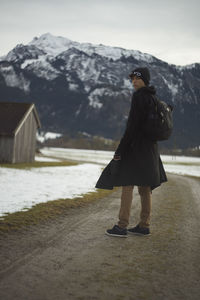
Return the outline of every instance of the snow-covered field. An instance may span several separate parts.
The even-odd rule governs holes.
[[[87,150],[74,149],[52,148],[43,148],[42,151],[43,154],[49,156],[60,157],[58,158],[77,160],[86,162],[91,162],[100,164],[105,165],[112,159],[114,152],[112,151]],[[177,156],[161,155],[162,160],[166,171],[172,173],[186,175],[195,176],[200,177],[200,158],[195,157]],[[182,163],[188,164],[183,166]]]
[[[84,163],[76,166],[56,167],[50,167],[34,168],[27,170],[4,168],[0,168],[1,187],[0,216],[1,216],[8,212],[10,213],[29,208],[36,204],[62,198],[73,198],[85,193],[95,191],[94,187],[98,177],[101,172],[101,166],[96,164]]]
[[[164,164],[165,171],[171,173],[183,175],[187,175],[191,176],[200,177],[200,165],[184,165],[168,164]]]
[[[56,157],[64,159],[78,160],[79,161],[96,163],[105,165],[106,164],[112,159],[113,155],[114,152],[112,151],[90,150],[82,149],[74,149],[54,148],[43,148],[41,151],[43,155]]]
[[[0,167],[0,176],[1,180],[0,185],[1,190],[0,209],[0,216],[2,216],[6,213],[10,213],[29,208],[38,203],[45,202],[62,198],[73,198],[85,193],[95,191],[95,185],[98,178],[101,173],[103,167],[112,159],[114,152],[110,151],[82,150],[78,149],[44,148],[41,151],[43,155],[56,157],[51,159],[46,157],[36,156],[36,161],[53,161],[65,159],[77,160],[83,163],[75,166],[53,167],[48,167],[34,168],[26,170],[12,169]],[[166,171],[173,173],[200,177],[200,158],[190,157],[167,156],[161,156]]]
[[[61,161],[61,159],[49,158],[48,157],[36,156],[35,159],[35,161],[42,162],[57,162]]]

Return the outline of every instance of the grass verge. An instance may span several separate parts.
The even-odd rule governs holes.
[[[4,216],[2,220],[0,220],[0,236],[4,235],[12,231],[16,231],[20,229],[25,228],[30,225],[35,225],[43,222],[49,219],[52,219],[59,215],[64,214],[68,209],[87,205],[87,204],[95,201],[105,197],[114,192],[117,188],[112,189],[114,190],[103,190],[97,189],[97,191],[84,194],[80,197],[75,198],[71,199],[61,199],[37,204],[28,210],[26,211],[21,211],[13,213],[9,213]]]
[[[163,161],[163,164],[168,165],[176,165],[191,166],[200,166],[200,163],[198,162],[175,162],[177,161],[167,162]]]
[[[8,168],[23,169],[29,169],[34,168],[47,167],[64,166],[69,166],[76,165],[80,164],[80,163],[68,161],[49,162],[44,162],[36,161],[35,162],[29,163],[24,163],[6,164],[0,164],[0,167]]]

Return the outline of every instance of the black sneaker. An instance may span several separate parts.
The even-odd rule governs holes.
[[[150,235],[150,231],[149,228],[143,227],[139,227],[139,223],[137,226],[129,229],[126,231],[130,234],[138,235],[142,235],[145,236]]]
[[[106,232],[105,233],[110,236],[123,237],[127,237],[127,229],[120,228],[118,225],[113,225],[115,226],[111,229],[106,230]]]

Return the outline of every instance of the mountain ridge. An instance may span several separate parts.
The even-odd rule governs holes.
[[[62,37],[55,37],[48,33],[34,39],[27,45],[20,44],[10,51],[0,62],[0,101],[13,101],[14,97],[17,101],[31,101],[36,104],[44,127],[47,131],[64,132],[71,132],[82,131],[108,138],[120,138],[123,132],[130,107],[131,96],[133,88],[128,76],[131,70],[140,66],[149,67],[151,74],[151,84],[155,85],[160,98],[175,106],[174,119],[175,129],[173,139],[165,144],[170,147],[180,147],[199,146],[200,138],[198,129],[200,117],[200,63],[183,66],[169,64],[155,57],[136,50],[128,50],[121,48],[101,45],[94,45],[90,43],[78,43]]]

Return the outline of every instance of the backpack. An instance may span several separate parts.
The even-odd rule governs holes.
[[[172,133],[173,125],[173,119],[172,115],[173,107],[170,105],[159,99],[155,96],[152,95],[153,101],[153,102],[146,115],[144,120],[143,129],[144,134],[151,140],[154,141],[161,141],[169,139]]]

